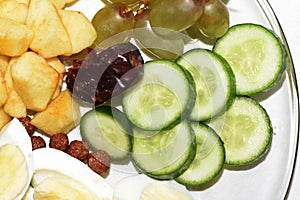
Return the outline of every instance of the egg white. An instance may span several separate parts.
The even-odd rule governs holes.
[[[96,196],[100,199],[112,199],[113,194],[113,190],[111,186],[107,183],[105,179],[91,170],[87,165],[73,157],[61,151],[51,148],[42,148],[33,151],[33,168],[34,172],[43,171],[54,171],[65,175],[71,177],[76,180],[83,184],[93,192],[94,192]],[[46,173],[42,173],[36,177],[35,175],[34,184],[37,184],[43,180],[48,177]]]
[[[143,174],[137,174],[139,175],[135,175],[129,176],[123,179],[115,186],[114,191],[114,197],[113,195],[114,200],[140,200],[142,194],[146,187],[150,186],[152,184],[158,184],[163,187],[165,183],[166,184],[174,189],[178,190],[179,191],[188,195],[187,191],[182,187],[179,186],[179,185],[172,181],[166,180],[162,181],[154,179],[151,178]]]
[[[18,119],[14,118],[14,119],[1,129],[0,138],[0,146],[2,146],[6,144],[10,144],[18,146],[24,155],[27,164],[28,172],[28,179],[24,188],[21,193],[20,193],[16,199],[17,200],[23,199],[22,198],[26,192],[28,187],[29,187],[30,182],[33,175],[33,170],[32,151],[32,147],[30,138],[24,126],[20,123]]]

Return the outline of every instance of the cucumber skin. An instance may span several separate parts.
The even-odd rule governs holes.
[[[211,118],[212,119],[221,115],[228,110],[233,103],[236,96],[236,81],[234,73],[228,62],[220,55],[215,52],[213,52],[221,61],[222,62],[226,64],[224,64],[226,67],[230,77],[232,80],[230,82],[230,91],[231,91],[228,98],[229,99],[224,108],[217,113],[216,115]]]
[[[218,139],[218,145],[221,146],[222,149],[224,153],[222,158],[223,162],[223,166],[218,169],[220,170],[215,171],[215,173],[209,178],[204,180],[194,181],[190,182],[192,181],[183,180],[185,179],[179,177],[175,178],[175,181],[185,186],[190,187],[200,186],[208,183],[215,179],[223,170],[224,169],[225,159],[226,158],[225,151],[224,143],[223,142],[219,136],[212,128],[205,124],[201,122],[199,122],[199,125],[206,129],[215,135]],[[201,145],[197,140],[197,146],[199,146]],[[198,123],[196,122],[190,122],[193,123]]]
[[[228,101],[223,109],[219,110],[218,111],[215,115],[211,116],[209,116],[205,119],[202,120],[190,118],[188,115],[189,120],[196,122],[202,121],[203,122],[210,120],[220,115],[226,111],[231,105],[236,95],[236,81],[235,76],[229,64],[222,56],[217,53],[212,51],[213,50],[197,48],[196,49],[192,49],[188,51],[176,59],[175,63],[179,62],[180,59],[185,59],[184,56],[186,54],[190,52],[197,51],[202,51],[206,52],[217,59],[219,59],[223,64],[223,65],[226,69],[231,80],[230,83],[229,88],[230,86],[230,92],[228,97]],[[179,64],[178,65],[188,74],[187,78],[188,76],[193,82],[194,91],[193,91],[195,96],[194,103],[193,103],[195,106],[196,98],[196,89],[195,82],[192,76],[189,71]],[[191,111],[192,111],[194,106],[192,105],[192,106],[187,114],[190,115]]]
[[[190,148],[189,149],[189,155],[187,159],[181,167],[168,174],[158,174],[149,172],[143,169],[143,167],[135,160],[133,154],[132,156],[132,160],[134,165],[143,173],[152,178],[160,180],[170,180],[174,179],[179,176],[185,171],[186,171],[194,159],[196,155],[196,150],[197,144],[195,135],[193,130],[189,124],[188,123],[188,127],[189,127],[192,139]],[[134,136],[133,138],[132,143],[134,143]]]
[[[187,118],[192,110],[196,100],[196,93],[195,84],[194,80],[189,72],[180,65],[173,61],[161,59],[162,60],[154,60],[148,61],[144,64],[144,68],[147,67],[147,63],[151,63],[154,62],[159,63],[170,62],[180,71],[184,74],[188,82],[189,86],[189,90],[190,96],[185,109],[182,112],[172,123],[168,124],[164,127],[159,129],[145,129],[143,130],[154,131],[165,130],[170,129],[174,127]],[[139,127],[134,121],[130,121],[130,119],[128,119],[133,125],[142,129],[144,128]],[[122,101],[122,105],[125,115],[127,115],[126,113],[126,109],[124,109],[125,106],[123,100]],[[130,92],[130,88],[128,91]]]
[[[270,137],[268,139],[267,143],[264,147],[260,152],[258,156],[257,157],[247,161],[235,163],[227,162],[225,159],[225,163],[230,166],[245,166],[250,165],[256,162],[261,159],[264,155],[266,155],[271,147],[272,140],[273,136],[273,130],[272,123],[269,116],[267,112],[263,106],[261,106],[259,102],[253,98],[249,96],[243,95],[244,96],[239,96],[236,98],[243,98],[249,100],[247,101],[251,101],[255,104],[264,112],[267,117],[266,120],[267,118],[268,128],[269,126],[268,132]]]
[[[83,140],[88,143],[89,146],[92,151],[96,150],[100,150],[97,148],[90,144],[91,143],[87,140],[86,140],[84,135],[90,133],[86,133],[83,127],[86,120],[89,120],[90,114],[94,112],[95,112],[96,116],[98,114],[103,114],[117,121],[127,133],[128,137],[129,135],[130,146],[129,150],[126,156],[122,158],[117,158],[112,155],[110,155],[110,156],[113,161],[116,160],[121,160],[125,159],[129,157],[132,149],[132,126],[130,122],[127,118],[125,114],[116,108],[112,106],[107,105],[103,105],[89,111],[84,114],[81,119],[80,124],[80,133],[82,137]]]
[[[276,79],[275,79],[269,84],[262,88],[258,91],[253,91],[246,94],[242,94],[237,91],[237,95],[242,96],[246,96],[258,94],[263,92],[267,92],[269,90],[281,80],[285,70],[286,70],[288,57],[287,51],[279,36],[272,30],[265,27],[261,25],[252,23],[245,23],[241,24],[237,24],[233,26],[231,26],[227,32],[227,34],[231,30],[237,29],[241,26],[256,26],[260,27],[266,31],[269,34],[273,35],[278,41],[278,45],[280,45],[282,55],[281,66],[280,70],[278,71],[278,75]],[[217,39],[214,46],[213,47],[212,51],[216,53],[217,53],[216,50],[218,48],[218,44],[225,36],[226,38],[226,33],[225,35]]]
[[[268,133],[270,136],[267,141],[266,145],[261,150],[256,157],[247,160],[241,161],[237,161],[235,162],[229,161],[225,159],[225,164],[228,166],[234,167],[247,166],[252,165],[252,164],[257,162],[258,161],[265,155],[266,155],[271,147],[273,133],[273,129],[271,121],[269,116],[264,107],[260,105],[260,104],[258,101],[251,97],[246,95],[239,95],[234,98],[239,99],[244,99],[252,102],[264,112],[267,117],[265,119],[267,120],[268,128]],[[225,151],[226,153],[226,148]]]

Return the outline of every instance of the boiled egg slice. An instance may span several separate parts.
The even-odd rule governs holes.
[[[84,163],[61,151],[50,148],[41,148],[33,151],[33,164],[34,172],[31,184],[34,189],[33,195],[35,200],[49,198],[59,199],[62,195],[65,199],[95,200],[108,200],[112,199],[113,191],[112,187],[99,175],[94,172]]]
[[[184,188],[171,181],[161,181],[153,179],[143,174],[138,174],[140,175],[135,175],[127,177],[120,181],[116,186],[114,190],[114,197],[113,195],[114,200],[167,200],[165,199],[172,200],[192,200],[192,198]]]
[[[31,141],[29,136],[24,126],[20,123],[18,119],[14,119],[4,127],[3,127],[0,133],[0,184],[0,199],[4,200],[8,199],[14,199],[18,200],[22,199],[28,188],[30,183],[31,178],[33,174],[32,151]]]

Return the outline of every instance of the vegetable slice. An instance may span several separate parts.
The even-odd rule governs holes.
[[[144,75],[143,79],[124,94],[122,102],[124,112],[133,124],[138,127],[147,130],[160,130],[173,127],[181,121],[184,120],[194,104],[195,99],[194,88],[194,84],[187,73],[179,65],[174,62],[166,60],[156,60],[147,62],[144,66]]]
[[[236,97],[231,107],[221,116],[210,122],[209,124],[220,136],[223,142],[225,147],[226,157],[225,163],[231,165],[243,165],[251,163],[259,159],[266,151],[269,147],[271,142],[272,134],[272,128],[271,124],[270,119],[265,110],[257,101],[249,97]]]
[[[213,179],[222,171],[225,158],[225,150],[222,141],[215,131],[206,125],[200,123],[192,122],[192,127],[195,132],[197,145],[197,150],[196,155],[193,161],[185,172],[175,179],[178,182],[187,186],[198,186],[207,183]]]
[[[235,78],[233,73],[229,65],[225,59],[209,50],[203,49],[193,49],[183,54],[176,62],[182,66],[190,73],[193,78],[195,82],[196,92],[196,101],[192,111],[189,117],[191,120],[198,121],[204,121],[209,119],[224,111],[229,107],[233,100],[235,95],[236,86],[235,85]]]
[[[132,153],[132,157],[134,162],[139,169],[146,174],[152,177],[160,179],[170,179],[175,177],[179,175],[185,171],[194,158],[196,150],[195,136],[188,122],[184,121],[170,129],[162,131],[147,131],[135,128],[133,132],[134,132]]]
[[[132,147],[131,143],[131,139],[132,129],[130,124],[128,120],[124,114],[115,107],[107,106],[101,106],[88,112],[81,118],[80,125],[80,132],[83,140],[87,142],[92,150],[97,150],[101,149],[106,151],[110,156],[112,160],[122,160],[127,158]]]
[[[231,27],[225,35],[217,40],[213,48],[213,51],[219,54],[226,59],[232,68],[236,78],[237,84],[237,94],[242,95],[252,95],[266,90],[276,83],[281,77],[286,65],[286,54],[280,39],[272,31],[260,25],[247,23],[245,24],[239,24]]]

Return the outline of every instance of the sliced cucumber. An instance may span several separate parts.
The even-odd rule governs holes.
[[[174,62],[166,60],[156,60],[147,62],[144,66],[144,77],[140,82],[131,88],[124,94],[122,102],[124,111],[133,124],[140,128],[147,130],[159,130],[172,127],[184,119],[191,109],[194,104],[195,98],[193,83],[184,70],[179,65]]]
[[[209,50],[201,49],[193,49],[183,54],[176,62],[180,65],[184,67],[192,76],[195,82],[196,88],[196,101],[192,111],[189,117],[191,120],[198,121],[202,121],[207,120],[224,111],[228,108],[234,99],[236,87],[235,86],[235,80],[234,75],[229,65],[225,59]]]
[[[272,128],[270,120],[264,108],[255,100],[251,98],[247,97],[236,97],[231,107],[221,116],[212,121],[209,125],[219,134],[221,138],[224,143],[226,154],[226,158],[225,163],[231,165],[242,165],[251,163],[255,161],[261,157],[266,151],[269,147],[271,142],[272,134]]]
[[[101,149],[106,151],[110,156],[112,160],[121,160],[126,159],[131,151],[132,146],[131,141],[132,129],[129,121],[124,114],[116,108],[109,106],[101,106],[86,113],[82,116],[80,123],[80,132],[83,140],[87,142],[92,150],[97,150]]]
[[[219,54],[225,58],[231,66],[236,78],[237,84],[237,94],[242,95],[252,95],[266,90],[269,88],[279,80],[285,68],[286,58],[286,54],[282,44],[278,37],[271,31],[260,25],[247,23],[249,24],[241,24],[231,27],[225,35],[216,41],[213,51]]]
[[[146,174],[152,177],[160,179],[170,179],[175,177],[179,175],[186,170],[189,165],[192,161],[195,155],[196,149],[195,137],[191,127],[186,121],[182,121],[182,122],[171,129],[169,129],[162,131],[147,131],[140,129],[134,129],[133,145],[132,152],[132,157],[134,162],[139,169]]]
[[[184,185],[189,186],[198,186],[207,183],[213,179],[222,171],[225,159],[225,150],[222,142],[220,138],[215,132],[215,131],[206,125],[193,122],[192,127],[195,132],[197,145],[197,152],[195,157],[193,161],[185,172],[175,179],[178,182]]]

